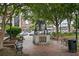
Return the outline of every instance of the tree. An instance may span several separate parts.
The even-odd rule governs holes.
[[[72,14],[74,11],[76,6],[77,5],[73,4],[69,3],[71,4],[64,4],[65,16],[67,18],[68,26],[68,30],[70,33],[70,27],[72,19]]]
[[[53,22],[53,23],[56,27],[56,31],[58,34],[59,30],[59,26],[63,20],[64,16],[63,18],[64,13],[63,4],[49,4],[49,6],[50,10],[49,8],[50,16],[48,16],[52,19],[49,20]]]
[[[4,5],[2,4],[2,5],[0,4],[0,7],[1,7],[0,14],[2,18],[2,28],[1,29],[2,29],[2,37],[0,41],[0,49],[2,49],[3,48],[3,38],[4,38],[4,33],[5,33],[5,19],[6,19],[6,14],[8,13],[6,11],[7,11],[7,4],[6,3]],[[2,11],[2,12],[1,11]],[[3,16],[3,17],[2,16]]]

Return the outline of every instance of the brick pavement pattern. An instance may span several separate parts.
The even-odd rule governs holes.
[[[34,45],[33,43],[33,39],[32,38],[34,37],[29,38],[31,37],[29,37],[25,38],[25,40],[23,42],[23,51],[24,55],[35,56],[78,56],[79,54],[79,52],[75,53],[70,53],[68,52],[68,48],[60,43],[60,41],[51,40],[50,44],[46,45]]]

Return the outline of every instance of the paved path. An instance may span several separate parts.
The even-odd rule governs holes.
[[[33,37],[32,36],[30,37],[31,36],[28,36],[24,37],[25,39],[23,42],[23,52],[25,55],[36,56],[70,56],[79,55],[79,53],[70,53],[67,51],[67,47],[63,46],[59,41],[51,40],[51,43],[48,45],[34,45],[33,42]]]

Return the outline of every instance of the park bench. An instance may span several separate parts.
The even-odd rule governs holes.
[[[23,55],[22,48],[23,50],[23,40],[19,40],[17,41],[16,41],[15,45],[16,51],[16,55]]]
[[[6,47],[16,48],[15,45],[17,39],[18,41],[18,38],[10,40],[9,39],[9,38],[5,39],[3,42],[3,46]],[[23,37],[19,37],[21,38],[19,39],[23,41],[24,38]]]
[[[12,40],[8,41],[5,40],[3,43],[4,48],[5,47],[8,47],[15,48],[15,44],[16,40]]]

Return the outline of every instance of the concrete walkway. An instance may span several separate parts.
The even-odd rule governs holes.
[[[79,55],[79,53],[70,53],[68,52],[68,48],[67,47],[62,45],[59,41],[51,40],[50,44],[48,45],[34,45],[33,42],[33,37],[31,36],[32,37],[28,36],[23,38],[25,38],[25,40],[23,42],[23,51],[24,55],[35,56],[73,56],[77,55],[75,56]]]

